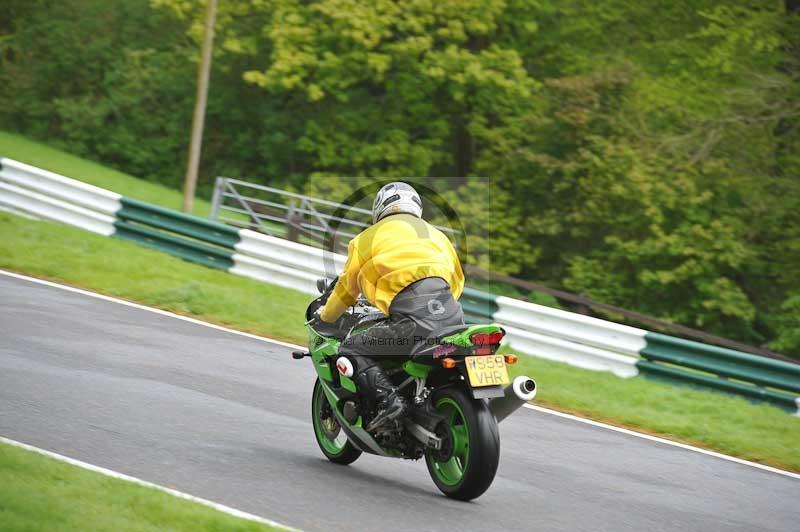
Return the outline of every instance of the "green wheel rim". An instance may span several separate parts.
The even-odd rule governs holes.
[[[453,448],[450,458],[445,462],[432,461],[432,468],[438,479],[444,484],[450,486],[456,486],[462,479],[467,467],[469,451],[469,434],[464,414],[460,407],[453,399],[445,397],[437,401],[435,406],[438,413],[446,416],[451,434]]]
[[[322,447],[329,453],[334,456],[343,453],[348,440],[346,435],[335,418],[332,410],[326,399],[320,384],[314,396],[313,407],[313,423],[316,437]]]

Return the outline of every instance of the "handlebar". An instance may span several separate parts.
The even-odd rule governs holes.
[[[358,297],[355,305],[351,307],[352,311],[344,313],[335,324],[340,331],[345,334],[351,330],[359,321],[362,317],[371,313],[380,313],[361,293]],[[326,303],[338,280],[338,276],[330,280],[323,278],[317,280],[317,288],[321,293],[309,306],[306,313],[306,326],[312,322],[314,312]]]

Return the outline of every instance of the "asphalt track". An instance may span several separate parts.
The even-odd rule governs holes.
[[[428,477],[425,464],[363,455],[356,463],[346,468],[326,462],[315,443],[309,417],[310,397],[314,374],[307,360],[293,361],[284,347],[28,281],[0,276],[0,435],[253,513],[305,530],[333,531],[402,530],[664,531],[668,530],[793,532],[800,529],[800,480],[524,408],[501,424],[502,458],[495,483],[483,497],[468,504],[443,498]]]

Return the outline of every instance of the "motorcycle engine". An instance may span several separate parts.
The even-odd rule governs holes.
[[[355,423],[358,418],[359,414],[358,407],[355,402],[351,400],[347,400],[342,407],[343,415],[346,421],[351,424]]]

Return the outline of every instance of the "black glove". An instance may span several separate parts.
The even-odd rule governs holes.
[[[340,331],[337,322],[332,323],[324,321],[321,316],[322,307],[321,307],[315,311],[312,317],[310,324],[313,329],[323,336],[336,337],[340,336]]]

